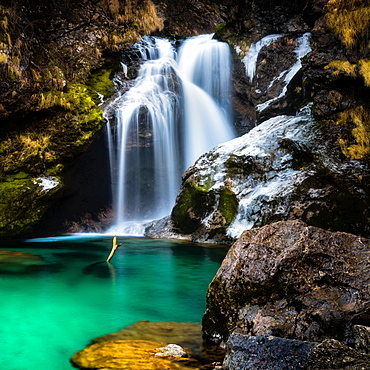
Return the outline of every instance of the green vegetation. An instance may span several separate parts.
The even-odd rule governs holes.
[[[43,173],[52,167],[61,166],[59,161],[73,155],[76,148],[87,144],[102,126],[102,111],[95,103],[89,94],[87,87],[80,84],[73,84],[66,92],[60,91],[49,91],[34,97],[37,102],[34,108],[37,111],[41,111],[48,116],[38,120],[37,124],[31,126],[21,133],[15,133],[0,143],[0,165],[3,173],[11,173],[22,169],[30,173]]]
[[[231,224],[235,217],[237,213],[238,207],[238,201],[235,194],[233,192],[230,188],[226,187],[222,187],[220,193],[219,206],[218,208],[225,220],[225,226],[224,224],[225,229]]]
[[[211,211],[214,200],[214,196],[210,193],[208,193],[206,188],[197,186],[191,181],[187,181],[179,195],[175,206],[172,211],[172,219],[176,228],[178,228],[182,233],[189,234],[195,232],[201,225],[200,218]]]
[[[6,176],[5,181],[0,183],[0,237],[7,237],[26,233],[32,231],[32,227],[40,220],[50,205],[50,195],[55,194],[61,185],[53,189],[46,192],[31,180],[27,174],[21,172],[10,176]]]

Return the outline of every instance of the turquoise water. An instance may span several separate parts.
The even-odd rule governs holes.
[[[69,362],[70,357],[77,351],[83,348],[95,337],[116,331],[138,320],[190,322],[200,323],[205,309],[205,297],[208,286],[226,253],[226,249],[222,247],[203,247],[187,243],[141,238],[117,238],[123,245],[116,252],[109,265],[105,261],[111,249],[112,238],[103,236],[80,236],[38,239],[24,241],[1,242],[1,249],[33,253],[42,256],[46,263],[42,265],[14,268],[0,264],[0,291],[1,295],[0,316],[0,369],[13,370],[69,370],[73,368]]]

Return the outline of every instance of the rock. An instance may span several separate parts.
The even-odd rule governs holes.
[[[24,274],[37,273],[41,266],[48,265],[41,256],[29,253],[22,252],[16,251],[12,251],[0,250],[0,274]]]
[[[161,348],[157,348],[158,352],[154,355],[157,357],[188,357],[188,355],[181,346],[174,344],[169,344],[166,346]]]
[[[363,370],[370,369],[370,356],[362,354],[334,339],[327,339],[311,351],[308,357],[307,364],[307,369],[312,370],[334,369],[351,370]]]
[[[331,232],[307,225],[300,221],[279,222],[257,229],[245,231],[236,243],[232,246],[208,289],[207,298],[207,308],[203,318],[203,333],[206,340],[214,342],[225,341],[236,327],[244,334],[259,336],[273,336],[304,341],[320,342],[328,338],[340,340],[351,337],[351,328],[353,324],[365,326],[369,319],[370,279],[370,262],[369,258],[370,240],[343,232]]]
[[[318,344],[316,343],[285,339],[271,336],[251,336],[233,332],[229,338],[227,344],[227,350],[223,365],[223,369],[228,370],[252,370],[256,369],[273,370],[292,369],[297,370],[304,370],[308,355],[312,349]]]
[[[29,265],[33,265],[44,264],[44,261],[42,257],[38,255],[30,253],[16,251],[12,251],[0,250],[0,264],[12,264]]]
[[[361,325],[354,325],[353,328],[353,333],[354,339],[355,349],[361,353],[368,354],[370,354],[370,327]]]
[[[97,343],[106,341],[127,340],[139,340],[155,341],[170,344],[176,343],[178,345],[199,353],[199,350],[202,344],[202,338],[201,325],[190,323],[166,322],[154,322],[143,320],[134,323],[117,332],[109,334],[93,339],[91,343]]]
[[[145,320],[134,323],[117,332],[105,335],[92,340],[90,346],[83,350],[78,352],[73,356],[72,361],[76,366],[84,367],[90,359],[94,359],[94,362],[89,363],[89,367],[95,365],[102,361],[105,354],[110,358],[115,358],[115,352],[117,356],[121,356],[121,351],[127,351],[119,361],[124,364],[122,361],[127,360],[134,366],[134,360],[130,353],[130,348],[138,348],[132,356],[140,355],[142,350],[145,361],[142,369],[148,369],[156,363],[152,357],[162,358],[167,357],[167,361],[174,361],[168,369],[182,369],[182,366],[186,366],[199,367],[198,361],[207,366],[214,362],[221,362],[226,351],[222,348],[204,343],[203,344],[201,325],[190,323],[166,322],[152,322]],[[126,367],[126,369],[137,369],[134,367]],[[143,350],[150,348],[150,353]],[[101,344],[101,346],[94,346],[97,344]]]
[[[279,116],[269,119],[241,137],[222,144],[200,157],[197,162],[184,173],[181,188],[171,215],[172,225],[166,224],[165,235],[169,234],[168,227],[172,227],[174,233],[189,235],[192,240],[200,242],[219,242],[230,243],[238,237],[243,230],[262,226],[276,221],[292,219],[300,219],[313,226],[365,235],[370,235],[369,194],[368,187],[370,174],[367,168],[356,161],[344,160],[333,139],[328,140],[323,128],[314,121],[308,106],[296,116]]]
[[[173,370],[178,369],[188,369],[187,365],[190,361],[194,364],[195,360],[190,360],[189,358],[177,357],[173,357],[169,359],[156,356],[159,347],[165,346],[165,344],[160,342],[139,340],[120,340],[118,341],[110,341],[93,344],[85,349],[74,354],[71,360],[73,365],[81,369],[128,369],[132,370],[165,369]]]

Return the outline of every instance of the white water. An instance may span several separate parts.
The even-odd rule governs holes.
[[[256,67],[258,56],[262,48],[269,45],[277,40],[284,35],[278,34],[273,34],[265,37],[260,40],[256,43],[251,45],[243,60],[242,60],[245,66],[246,75],[249,77],[250,81],[252,81],[254,77],[256,69]]]
[[[268,88],[272,87],[275,82],[280,80],[284,77],[283,84],[284,86],[280,94],[276,97],[265,102],[261,104],[257,105],[257,110],[260,112],[267,108],[270,104],[284,96],[286,94],[288,85],[293,78],[302,67],[301,59],[306,55],[312,50],[309,41],[310,33],[306,33],[297,40],[297,46],[295,50],[296,58],[296,62],[291,68],[287,70],[282,72],[279,76],[272,80]]]
[[[116,125],[108,124],[108,142],[110,153],[114,209],[116,216],[116,223],[110,231],[122,234],[139,234],[143,232],[140,226],[145,220],[160,218],[170,213],[175,201],[183,171],[201,155],[220,143],[232,139],[234,135],[229,121],[230,109],[229,97],[230,65],[230,54],[228,45],[212,40],[212,34],[187,39],[180,49],[178,58],[170,42],[164,39],[144,37],[135,47],[144,60],[134,84],[127,92],[117,98],[106,110],[114,110]],[[127,67],[123,72],[127,75]]]

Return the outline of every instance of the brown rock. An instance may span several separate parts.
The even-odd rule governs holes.
[[[365,324],[368,319],[368,302],[370,298],[370,240],[346,233],[332,232],[309,226],[299,221],[278,222],[258,229],[245,231],[239,239],[231,248],[223,263],[209,287],[207,298],[207,309],[203,319],[204,337],[210,341],[217,342],[227,339],[236,326],[245,334],[254,335],[273,335],[286,338],[319,342],[327,338],[343,339],[350,331],[352,324]]]

